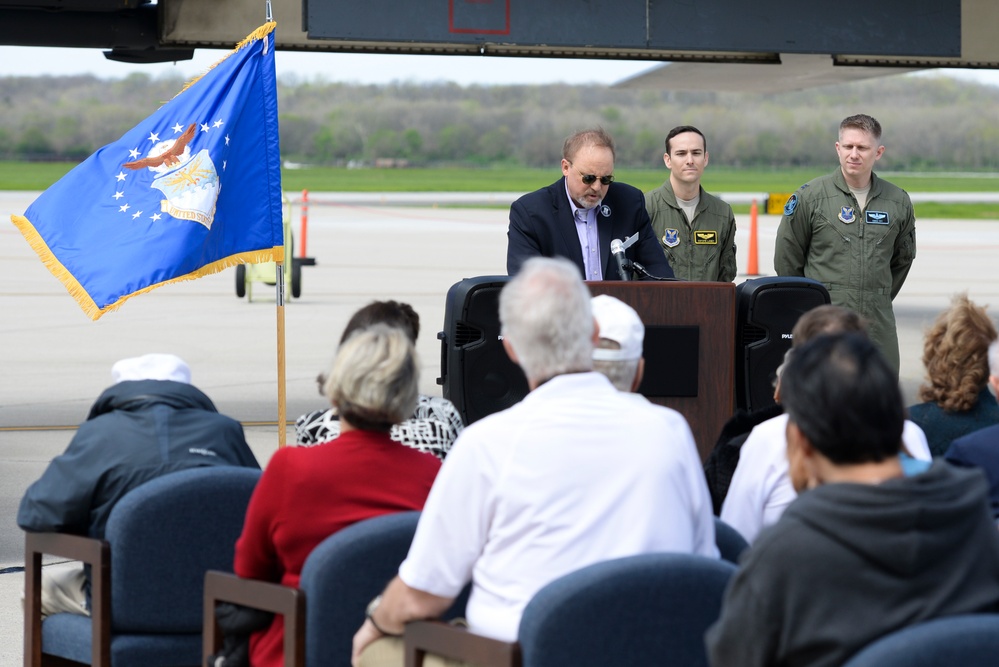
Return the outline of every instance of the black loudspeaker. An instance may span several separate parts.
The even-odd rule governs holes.
[[[528,393],[527,380],[522,370],[510,360],[502,346],[498,309],[499,294],[504,285],[511,279],[507,276],[482,276],[465,279],[449,288],[446,299],[444,330],[437,335],[441,342],[441,376],[436,381],[443,386],[443,397],[450,400],[468,425],[483,417],[514,405]]]
[[[757,410],[774,404],[773,395],[776,372],[792,342],[792,330],[800,315],[814,307],[831,303],[828,291],[821,283],[804,277],[765,277],[745,281],[736,287],[736,404],[739,409]]]

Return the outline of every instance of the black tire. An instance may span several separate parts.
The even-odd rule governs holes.
[[[294,298],[300,298],[301,295],[302,271],[301,263],[292,259],[291,282],[291,293]]]
[[[236,282],[235,290],[238,298],[243,298],[246,294],[246,268],[244,264],[240,264],[236,266],[235,278]]]

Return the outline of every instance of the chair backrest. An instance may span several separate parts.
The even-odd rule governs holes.
[[[410,547],[420,515],[415,511],[384,515],[359,522],[341,530],[327,538],[314,549],[305,562],[299,585],[306,595],[306,666],[311,667],[349,666],[353,636],[364,621],[367,604],[377,595],[396,574]]]
[[[739,557],[749,546],[747,540],[734,528],[717,517],[714,517],[715,535],[716,544],[720,552],[721,558],[734,564],[738,564]]]
[[[910,626],[887,635],[869,645],[851,658],[843,667],[937,667],[941,666],[980,667],[993,667],[999,663],[999,614],[976,614],[940,618]]]
[[[703,634],[719,617],[724,589],[737,568],[729,562],[688,554],[658,553],[632,556],[594,564],[557,579],[540,590],[526,607],[518,629],[524,667],[635,665],[674,665],[686,667],[708,666]]]
[[[212,569],[232,572],[234,545],[241,532],[248,502],[261,473],[259,469],[224,466],[209,466],[174,472],[149,481],[126,494],[115,506],[110,514],[105,533],[111,552],[112,633],[200,633],[203,619],[202,598],[205,571]]]

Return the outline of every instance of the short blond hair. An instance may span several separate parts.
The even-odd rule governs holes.
[[[418,397],[418,366],[415,349],[407,334],[400,329],[382,324],[376,324],[356,331],[340,346],[324,385],[324,392],[339,413],[340,417],[358,429],[388,432],[392,425],[410,418],[416,408]]]

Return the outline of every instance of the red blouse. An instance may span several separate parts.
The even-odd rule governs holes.
[[[369,431],[350,431],[327,443],[312,447],[285,447],[274,453],[250,500],[242,534],[235,545],[234,571],[237,575],[297,587],[305,560],[314,548],[328,536],[358,521],[388,513],[422,509],[441,463],[436,457],[396,443],[386,434]],[[250,662],[253,667],[283,667],[283,618],[278,616],[266,631],[256,633],[251,637]]]

